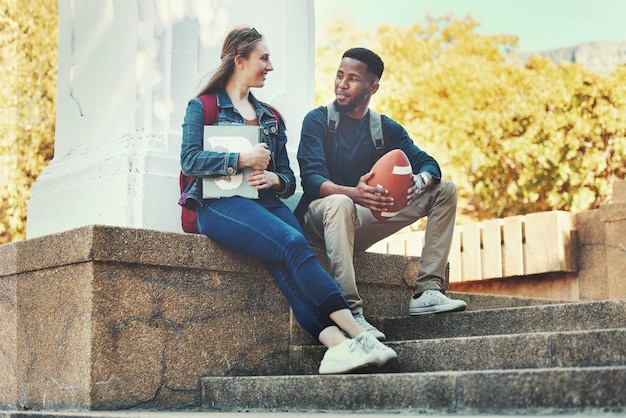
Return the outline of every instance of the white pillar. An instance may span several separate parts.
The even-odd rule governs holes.
[[[167,231],[181,231],[178,198],[179,157],[183,116],[187,104],[217,65],[224,36],[234,26],[244,24],[256,27],[268,40],[275,69],[269,76],[265,88],[255,91],[256,96],[276,106],[287,120],[290,157],[293,170],[298,172],[295,156],[303,115],[314,106],[314,17],[313,0],[110,0],[105,1],[59,0],[59,44],[55,157],[34,184],[28,206],[27,237],[31,238],[91,224],[143,228]]]

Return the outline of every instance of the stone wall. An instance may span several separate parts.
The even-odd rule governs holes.
[[[204,236],[198,235],[105,226],[90,226],[0,246],[0,409],[104,409],[194,407],[199,404],[197,385],[201,376],[225,376],[279,374],[291,374],[290,343],[317,343],[298,326],[292,317],[288,303],[258,260],[227,251]],[[376,316],[406,315],[413,281],[417,273],[418,259],[410,257],[360,253],[356,255],[357,275],[370,314]]]

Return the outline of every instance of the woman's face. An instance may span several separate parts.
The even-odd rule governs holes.
[[[263,87],[268,72],[273,71],[273,66],[270,60],[270,51],[267,43],[263,40],[257,42],[255,49],[250,54],[249,58],[244,61],[243,74],[246,79],[249,86],[252,87]]]

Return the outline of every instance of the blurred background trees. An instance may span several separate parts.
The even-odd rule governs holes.
[[[326,29],[327,45],[318,45],[316,73],[316,104],[323,105],[334,99],[333,80],[342,54],[348,47],[365,46],[379,53],[386,66],[379,91],[372,98],[373,107],[404,125],[416,144],[433,155],[440,162],[445,177],[454,181],[459,189],[459,223],[551,210],[580,211],[597,208],[608,200],[613,180],[626,178],[626,66],[617,67],[607,78],[595,75],[577,64],[554,64],[537,56],[532,58],[523,66],[513,63],[517,37],[502,35],[487,36],[476,33],[478,23],[470,18],[459,20],[444,18],[428,18],[424,26],[417,24],[404,28],[381,26],[375,32],[355,31],[355,25],[341,21]]]
[[[26,205],[29,198],[31,186],[52,157],[54,149],[56,82],[57,66],[57,39],[58,23],[57,0],[24,1],[0,0],[0,93],[1,112],[0,123],[0,243],[4,243],[24,239],[26,230]]]
[[[437,158],[446,178],[452,179],[459,188],[459,223],[556,209],[577,212],[598,207],[609,199],[613,180],[626,177],[626,66],[617,67],[609,76],[601,77],[576,64],[555,64],[535,56],[524,66],[513,63],[517,40],[515,36],[477,34],[478,23],[470,18],[459,20],[444,17],[426,19],[425,23],[404,27],[380,26],[373,32],[365,31],[344,18],[323,30],[325,42],[316,48],[316,104],[322,105],[334,99],[333,82],[342,53],[353,45],[369,47],[380,54],[386,65],[379,91],[373,97],[372,106],[404,125],[417,144]],[[0,243],[24,239],[26,230],[26,208],[31,185],[53,156],[54,143],[57,37],[57,0],[28,1],[0,0],[0,44],[2,48],[0,63],[2,114],[0,125]],[[297,140],[298,132],[291,132],[291,141]]]

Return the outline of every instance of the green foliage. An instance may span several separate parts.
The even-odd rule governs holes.
[[[0,98],[2,105],[2,115],[0,125],[0,243],[4,243],[24,239],[26,228],[26,205],[30,195],[31,185],[52,158],[54,146],[58,16],[56,0],[23,1],[0,0],[0,43],[2,50],[0,57],[0,78],[3,82],[0,88]]]
[[[317,50],[317,80],[325,80],[330,87],[343,50],[358,44],[369,47],[380,54],[386,64],[381,86],[372,100],[372,106],[403,124],[418,145],[438,159],[446,177],[455,181],[459,190],[460,222],[467,222],[556,209],[576,212],[596,208],[608,200],[613,180],[626,178],[626,66],[618,67],[609,77],[600,77],[575,64],[556,65],[534,56],[524,67],[510,63],[518,40],[512,35],[480,35],[474,31],[479,24],[470,18],[457,20],[445,17],[440,19],[427,18],[425,27],[417,24],[404,28],[380,26],[375,33],[355,30],[353,25],[333,25],[328,31],[331,42]],[[319,105],[330,101],[334,96],[326,91],[315,96]]]

